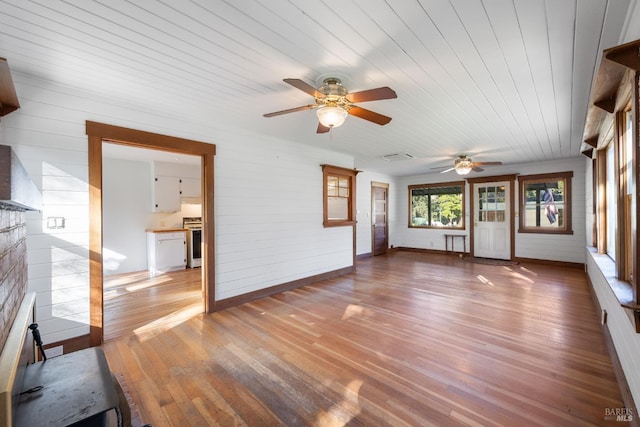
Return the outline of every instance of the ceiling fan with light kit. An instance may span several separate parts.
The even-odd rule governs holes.
[[[315,109],[319,121],[316,133],[325,133],[343,124],[349,114],[380,125],[385,125],[391,121],[390,117],[359,107],[355,103],[397,98],[397,93],[388,87],[383,87],[350,93],[338,77],[328,77],[323,80],[323,84],[318,89],[299,79],[288,78],[283,81],[315,98],[315,103],[280,111],[264,114],[263,117],[271,117],[311,109]]]
[[[449,166],[430,168],[433,169],[438,169],[447,168],[439,173],[446,173],[455,170],[458,175],[465,175],[469,174],[472,170],[476,172],[480,172],[485,170],[479,166],[489,166],[502,165],[502,162],[498,161],[486,162],[474,162],[469,156],[465,155],[459,155],[454,161],[453,167],[447,167]]]

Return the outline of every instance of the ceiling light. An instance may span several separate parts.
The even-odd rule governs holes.
[[[345,109],[335,106],[323,106],[317,110],[317,116],[319,120],[322,125],[329,128],[333,128],[341,126],[344,122],[348,114],[348,113]]]
[[[456,159],[454,164],[454,168],[457,174],[461,175],[465,175],[469,174],[473,167],[473,163],[470,158],[466,157],[461,157],[457,159]]]

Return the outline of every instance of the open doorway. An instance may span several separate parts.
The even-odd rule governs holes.
[[[102,149],[103,183],[103,258],[104,340],[168,327],[202,312],[201,247],[201,223],[202,211],[200,157],[164,151],[115,144],[103,141]]]
[[[154,149],[174,153],[199,156],[201,168],[202,220],[202,265],[201,270],[203,303],[199,311],[208,313],[215,311],[215,290],[213,208],[213,193],[215,145],[197,141],[190,140],[87,121],[86,130],[88,137],[88,165],[90,229],[89,234],[90,278],[90,346],[100,345],[104,338],[104,286],[103,273],[104,269],[103,200],[103,143],[109,143],[141,148]]]

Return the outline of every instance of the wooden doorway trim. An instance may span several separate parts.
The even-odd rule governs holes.
[[[480,183],[495,182],[508,181],[510,184],[509,194],[510,200],[510,205],[509,209],[510,213],[510,219],[509,230],[511,234],[510,243],[510,259],[513,260],[515,252],[515,188],[514,190],[517,174],[510,174],[506,175],[502,175],[485,177],[471,178],[466,179],[469,184],[469,213],[470,211],[469,220],[470,251],[469,256],[474,257],[474,214],[475,216],[474,207],[475,188],[473,184]]]
[[[102,146],[103,142],[125,145],[135,147],[173,152],[201,157],[202,213],[203,258],[202,269],[204,312],[209,313],[215,311],[214,215],[214,157],[216,153],[216,146],[212,144],[93,122],[86,120],[86,132],[88,139],[89,216],[90,220],[89,231],[90,317],[90,346],[97,346],[103,343],[104,312],[103,287],[103,259],[102,247],[103,243],[102,166]]]

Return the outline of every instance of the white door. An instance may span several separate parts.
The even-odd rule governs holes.
[[[474,234],[474,256],[478,257],[509,260],[511,258],[510,205],[510,184],[507,180],[502,182],[478,183],[474,184],[474,216],[473,220]]]

